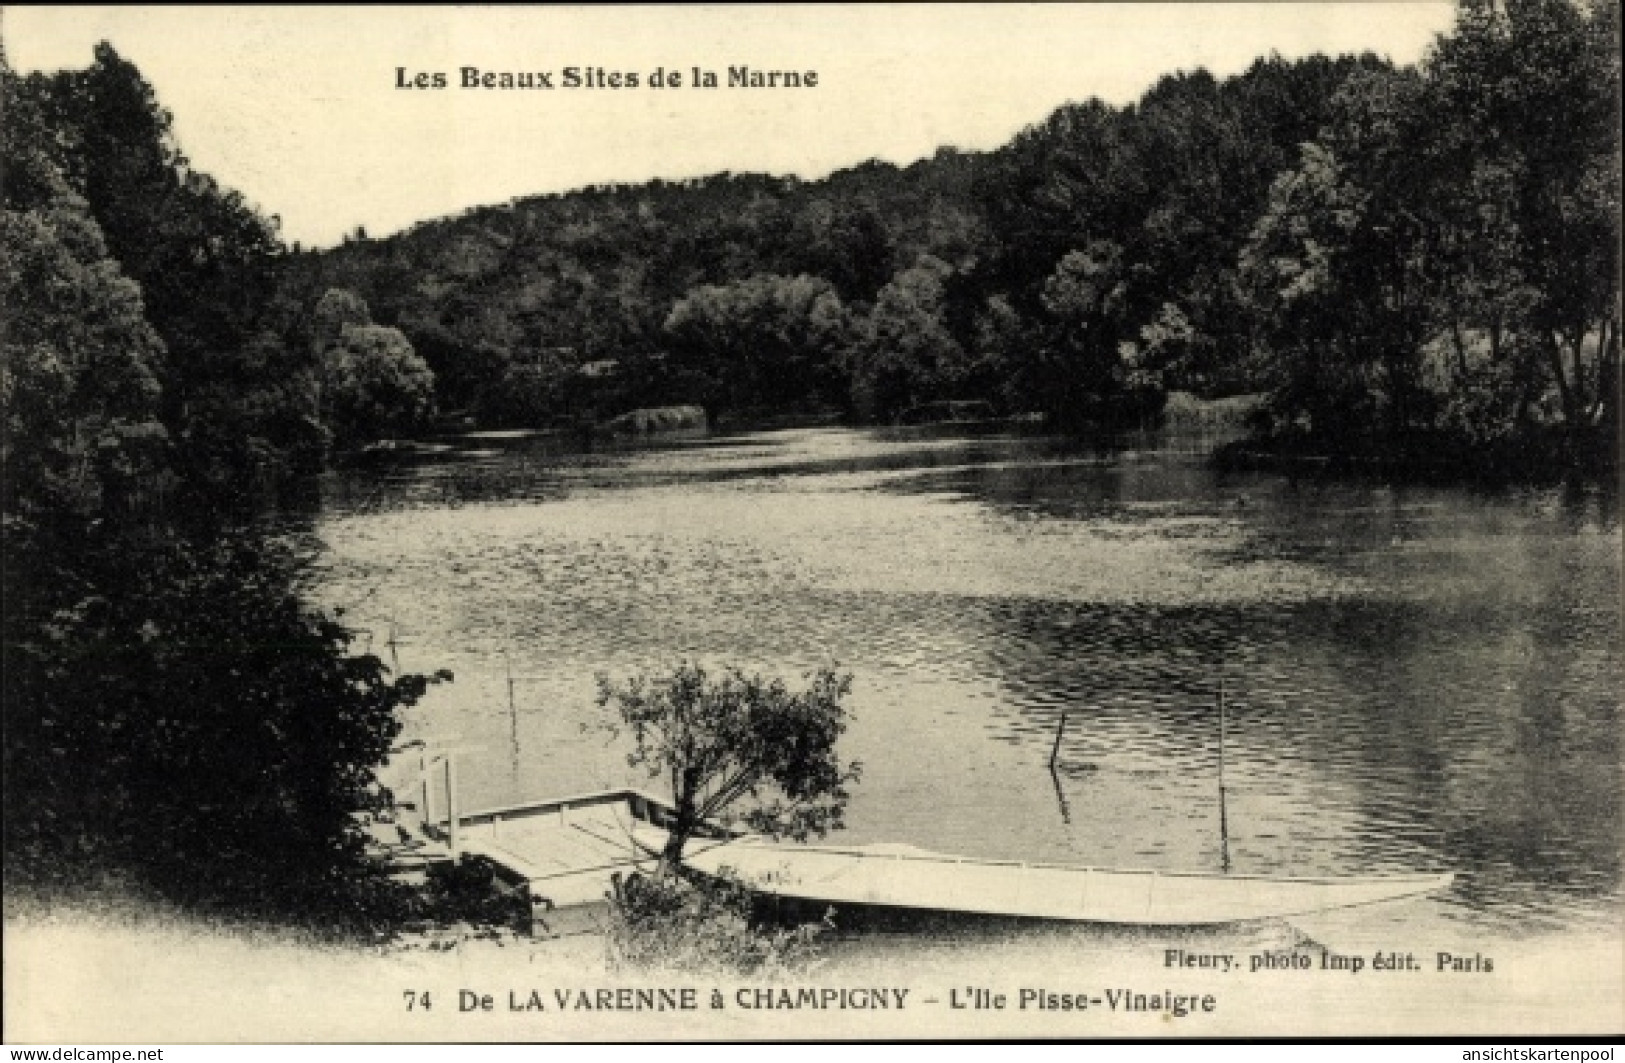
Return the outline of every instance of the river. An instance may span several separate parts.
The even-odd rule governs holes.
[[[854,675],[846,754],[864,764],[840,841],[894,841],[961,855],[1184,870],[1221,868],[1218,691],[1227,699],[1224,769],[1229,859],[1235,872],[1292,874],[1454,870],[1456,886],[1390,916],[1410,934],[1515,938],[1616,928],[1620,905],[1620,531],[1615,494],[1577,489],[1475,490],[1213,472],[1204,461],[1213,439],[1144,436],[1108,452],[1048,438],[909,430],[822,428],[678,440],[654,446],[576,452],[542,435],[474,433],[414,463],[331,475],[314,529],[321,545],[317,592],[406,670],[451,669],[456,675],[408,713],[407,734],[460,736],[465,808],[648,781],[625,764],[626,746],[600,731],[593,681],[694,659],[792,677],[829,662]],[[1048,766],[1064,714],[1055,773]]]

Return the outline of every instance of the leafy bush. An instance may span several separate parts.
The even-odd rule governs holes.
[[[485,857],[466,856],[458,862],[431,865],[421,886],[409,891],[399,925],[410,932],[465,928],[478,937],[496,938],[504,931],[527,935],[531,929],[531,905],[518,889],[506,887],[498,880],[495,865]]]
[[[437,677],[393,676],[375,655],[350,655],[348,629],[300,601],[286,560],[263,544],[107,537],[87,531],[72,546],[8,520],[5,619],[5,847],[9,877],[72,886],[112,871],[136,886],[196,907],[230,909],[341,930],[373,932],[390,920],[397,899],[382,871],[369,863],[356,813],[380,808],[385,798],[374,773],[399,729],[398,710],[415,702]]]
[[[754,918],[752,896],[737,880],[666,874],[644,876],[635,873],[625,878],[616,874],[610,896],[610,916],[606,933],[607,956],[611,968],[670,969],[709,974],[764,975],[803,971],[817,964],[822,956],[821,935],[834,925],[829,914],[821,924],[804,924],[788,928],[765,925]]]

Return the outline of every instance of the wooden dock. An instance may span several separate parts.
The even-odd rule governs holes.
[[[633,789],[592,793],[504,807],[461,816],[458,824],[462,851],[489,859],[508,880],[523,882],[535,903],[553,909],[604,903],[612,874],[653,868],[654,860],[636,844],[634,831],[659,830],[671,811],[663,801]],[[437,831],[444,836],[447,827],[441,822]]]
[[[673,812],[667,802],[638,790],[626,789],[581,794],[466,813],[432,815],[425,820],[411,819],[374,828],[385,856],[397,874],[423,874],[431,864],[448,864],[470,856],[489,861],[499,882],[529,900],[534,933],[552,935],[589,928],[593,917],[605,907],[613,875],[652,871],[656,862],[644,846],[653,838],[661,838]],[[408,805],[409,813],[421,812],[416,805]]]

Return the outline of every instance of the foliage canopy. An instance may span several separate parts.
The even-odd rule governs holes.
[[[842,702],[851,688],[851,677],[824,667],[809,675],[806,689],[792,692],[781,679],[767,679],[727,666],[714,676],[699,664],[684,662],[668,673],[635,677],[621,683],[599,676],[599,706],[611,707],[634,745],[627,762],[668,783],[677,813],[662,860],[669,867],[676,867],[688,839],[708,821],[738,815],[750,829],[800,840],[841,827],[848,786],[860,776],[860,764],[842,762],[835,746],[852,718]],[[745,798],[751,802],[742,813],[733,806]]]

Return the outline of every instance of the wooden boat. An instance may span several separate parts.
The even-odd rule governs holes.
[[[1453,874],[1427,874],[1357,877],[1287,877],[1103,869],[1070,865],[960,858],[901,845],[880,845],[840,848],[777,844],[752,835],[728,840],[697,839],[690,842],[683,861],[694,869],[713,876],[730,874],[759,893],[836,905],[849,904],[1074,921],[1144,925],[1211,925],[1290,916],[1397,900],[1443,890],[1453,883]],[[637,828],[638,842],[653,854],[664,840],[664,831]]]

